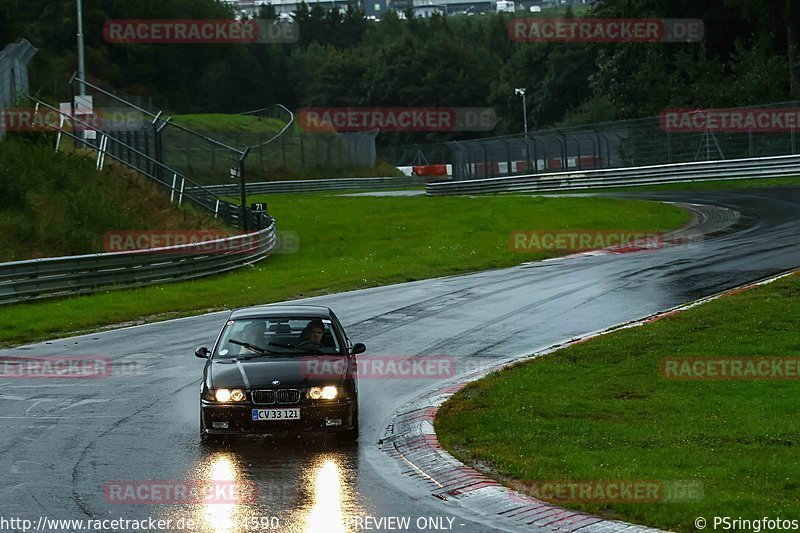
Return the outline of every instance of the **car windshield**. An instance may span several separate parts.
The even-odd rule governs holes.
[[[275,356],[299,356],[340,354],[342,345],[334,332],[330,319],[310,318],[251,318],[228,321],[218,344],[214,357],[219,358],[235,358],[239,359]]]

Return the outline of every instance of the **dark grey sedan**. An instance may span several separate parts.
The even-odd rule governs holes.
[[[351,342],[333,311],[327,307],[277,304],[235,310],[230,314],[220,332],[212,350],[202,346],[195,351],[196,356],[207,359],[204,370],[200,402],[200,433],[203,440],[222,435],[255,434],[272,434],[290,432],[315,432],[334,433],[338,439],[353,441],[358,439],[358,396],[356,355],[367,350],[364,345]]]

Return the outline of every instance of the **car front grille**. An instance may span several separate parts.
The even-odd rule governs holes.
[[[254,404],[261,405],[266,405],[278,403],[281,404],[290,404],[299,403],[301,395],[299,389],[279,389],[277,390],[256,390],[252,391],[252,400]]]
[[[276,395],[277,403],[284,404],[289,404],[298,403],[300,399],[300,389],[281,389],[275,391]]]
[[[275,403],[275,391],[271,390],[254,390],[252,393],[252,400],[254,404],[266,405]]]

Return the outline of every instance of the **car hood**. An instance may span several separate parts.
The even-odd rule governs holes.
[[[210,388],[247,388],[251,389],[322,386],[342,383],[348,375],[348,356],[323,356],[292,358],[271,358],[239,361],[229,360],[212,361],[208,373]]]

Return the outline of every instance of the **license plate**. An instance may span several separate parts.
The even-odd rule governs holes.
[[[286,408],[282,409],[252,409],[252,421],[275,420],[299,420],[301,417],[299,408]]]

